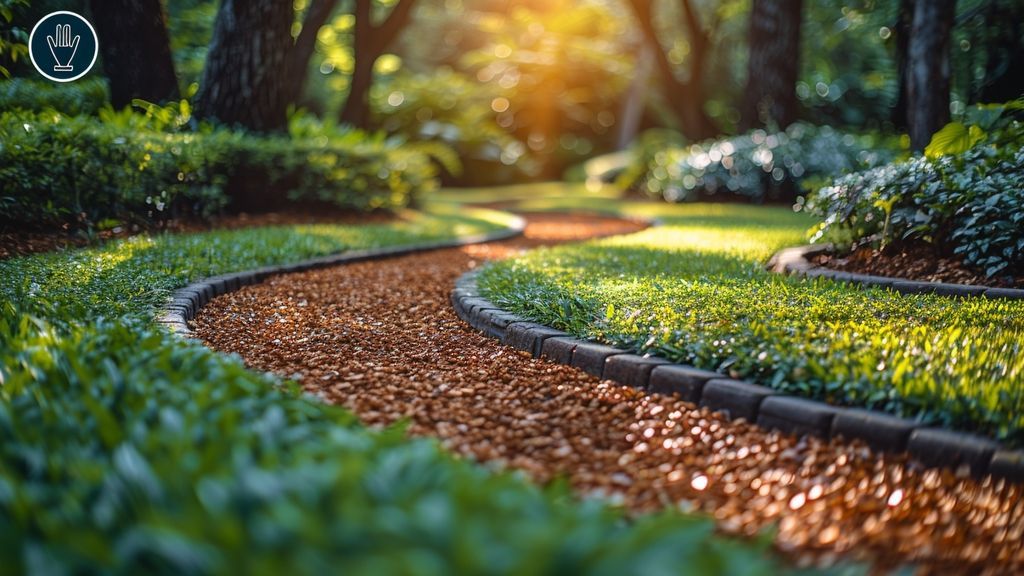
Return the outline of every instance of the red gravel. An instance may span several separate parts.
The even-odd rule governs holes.
[[[299,379],[306,390],[356,411],[369,425],[383,426],[408,417],[412,434],[435,436],[457,453],[524,470],[541,482],[565,475],[581,493],[606,493],[637,512],[673,506],[712,513],[724,532],[751,534],[776,524],[776,545],[798,562],[830,563],[838,557],[871,560],[879,568],[914,562],[930,574],[1004,574],[1024,572],[1024,503],[1021,488],[988,479],[980,482],[946,471],[926,470],[902,457],[876,453],[858,443],[795,438],[765,431],[741,421],[731,421],[687,403],[602,382],[575,369],[538,360],[477,333],[456,317],[447,300],[455,278],[484,260],[509,256],[525,247],[636,229],[636,224],[605,218],[531,215],[526,238],[282,276],[213,300],[198,316],[195,333],[215,349],[241,354],[250,366]]]

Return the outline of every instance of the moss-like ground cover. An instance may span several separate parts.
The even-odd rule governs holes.
[[[406,574],[670,573],[771,574],[780,568],[766,551],[767,541],[739,542],[714,535],[712,520],[670,512],[629,522],[620,511],[599,502],[576,502],[563,485],[539,489],[515,474],[493,473],[443,452],[434,441],[406,439],[400,428],[374,432],[361,427],[349,413],[303,397],[292,387],[245,369],[239,361],[153,328],[151,315],[170,290],[199,277],[354,248],[401,244],[497,228],[501,215],[473,212],[413,216],[403,223],[360,227],[310,226],[135,238],[89,249],[0,261],[0,567],[0,573],[210,573],[292,574],[336,572]]]
[[[966,430],[979,431],[1020,447],[1024,441],[1024,303],[1004,300],[954,299],[937,296],[904,296],[881,289],[864,290],[830,281],[789,278],[764,271],[764,263],[776,249],[804,243],[812,220],[783,208],[728,205],[679,205],[610,203],[604,209],[660,219],[665,225],[629,236],[541,250],[487,267],[479,281],[484,294],[507,309],[583,336],[751,380],[788,392],[844,405],[865,406]],[[531,210],[588,205],[575,200],[548,202],[541,200],[522,205]]]

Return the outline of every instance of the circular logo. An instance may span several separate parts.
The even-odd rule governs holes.
[[[85,18],[75,13],[66,11],[58,11],[49,14],[41,19],[32,30],[29,39],[29,53],[32,64],[44,77],[57,82],[70,82],[82,77],[94,66],[98,52],[98,38],[92,26]]]

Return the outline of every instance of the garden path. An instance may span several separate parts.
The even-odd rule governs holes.
[[[600,216],[528,215],[529,224],[523,238],[280,276],[217,298],[199,312],[194,333],[214,349],[241,354],[249,366],[296,378],[307,391],[353,410],[370,426],[385,426],[407,418],[411,435],[434,436],[455,452],[495,465],[521,469],[540,482],[565,476],[579,493],[604,493],[639,513],[674,506],[713,514],[723,532],[751,534],[777,524],[776,546],[799,562],[828,562],[836,558],[870,559],[882,568],[917,562],[927,573],[1002,574],[1024,571],[1024,489],[989,479],[978,481],[946,471],[925,469],[901,456],[877,453],[858,443],[792,437],[726,418],[678,400],[602,382],[576,369],[536,359],[475,332],[457,317],[448,300],[456,277],[488,260],[507,257],[536,246],[638,230],[639,224]]]

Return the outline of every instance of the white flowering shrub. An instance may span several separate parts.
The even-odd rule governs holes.
[[[784,131],[771,133],[764,130],[757,130],[735,137],[662,150],[649,159],[646,176],[639,184],[640,189],[649,195],[676,202],[726,195],[745,197],[757,201],[790,197],[803,185],[855,170],[880,165],[892,160],[898,154],[892,142],[872,135],[858,135],[842,132],[827,126],[820,127],[798,122]]]

